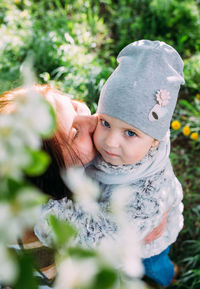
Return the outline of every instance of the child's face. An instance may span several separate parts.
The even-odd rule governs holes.
[[[98,123],[93,137],[95,146],[98,151],[102,156],[105,161],[113,165],[133,164],[139,161],[147,154],[151,147],[154,147],[158,145],[158,141],[154,140],[151,136],[149,136],[125,122],[120,120],[116,118],[111,117],[105,114],[98,114]]]

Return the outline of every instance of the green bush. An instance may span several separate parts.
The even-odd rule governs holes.
[[[22,1],[18,0],[14,2],[7,2],[4,0],[1,4],[1,22],[0,31],[3,36],[3,40],[0,55],[0,72],[2,76],[0,83],[2,82],[1,91],[19,85],[20,81],[20,66],[23,61],[28,55],[32,56],[34,60],[35,70],[41,82],[52,81],[67,92],[72,94],[78,98],[84,99],[91,107],[94,111],[101,85],[111,72],[110,68],[106,66],[104,61],[98,54],[102,45],[102,50],[107,55],[105,47],[111,41],[108,32],[102,18],[98,18],[98,9],[96,10],[91,7],[90,2],[81,0],[77,1],[30,1],[26,0]]]
[[[200,92],[200,54],[197,54],[186,60],[184,62],[185,65],[184,70],[184,74],[187,88],[192,89],[198,92]]]
[[[181,1],[177,0],[146,0],[142,1],[136,0],[137,1],[125,0],[112,1],[106,0],[108,1],[102,1],[104,9],[106,12],[105,18],[112,32],[112,37],[114,40],[114,44],[113,48],[116,54],[127,44],[136,40],[142,39],[159,40],[163,40],[177,49],[182,56],[189,56],[200,48],[200,31],[199,27],[200,15],[198,4],[198,2],[186,0]]]

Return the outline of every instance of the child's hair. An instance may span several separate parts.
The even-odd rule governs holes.
[[[42,175],[34,177],[25,176],[27,180],[28,180],[35,185],[45,193],[57,199],[67,196],[72,199],[72,194],[69,188],[65,184],[62,179],[60,175],[60,171],[66,168],[66,164],[64,161],[60,142],[59,140],[62,139],[62,142],[65,146],[65,150],[68,154],[72,161],[72,162],[76,163],[78,157],[72,149],[66,139],[67,135],[63,136],[63,130],[60,128],[58,120],[59,120],[59,111],[56,111],[56,106],[54,102],[55,101],[54,96],[63,94],[61,92],[52,88],[48,85],[41,85],[37,84],[33,86],[37,93],[41,94],[53,107],[55,111],[57,118],[57,127],[56,131],[52,137],[42,141],[42,149],[48,153],[51,159],[50,165],[47,169]],[[16,108],[15,102],[18,96],[28,93],[27,89],[23,88],[19,88],[3,93],[0,97],[0,113],[6,113],[8,114],[14,112]],[[58,134],[60,139],[58,140]]]
[[[106,82],[101,91],[97,112],[102,114],[106,114],[124,121],[142,131],[148,135],[160,141],[165,135],[170,126],[170,123],[177,99],[180,85],[184,84],[183,67],[183,62],[180,56],[175,49],[163,42],[146,40],[141,40],[132,43],[125,47],[119,54],[117,58],[118,66]]]

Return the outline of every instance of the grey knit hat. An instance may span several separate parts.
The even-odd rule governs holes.
[[[126,122],[147,134],[158,140],[162,140],[170,126],[170,122],[176,105],[180,85],[184,83],[183,66],[183,62],[180,56],[175,49],[163,42],[146,40],[141,40],[132,43],[125,47],[119,54],[117,58],[119,65],[108,79],[102,89],[99,100],[97,112],[114,117]]]

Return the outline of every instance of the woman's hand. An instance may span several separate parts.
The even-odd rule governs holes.
[[[169,208],[163,215],[162,221],[161,222],[158,226],[154,228],[152,232],[147,235],[144,240],[144,241],[146,244],[150,243],[155,240],[159,238],[163,233],[165,229],[167,221],[167,215],[168,217]]]

